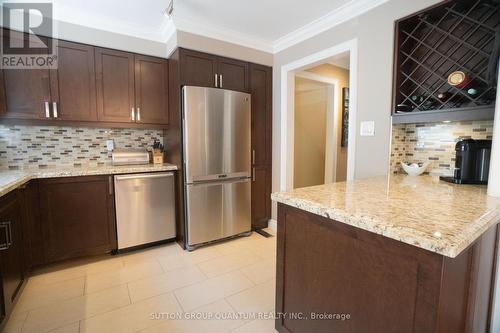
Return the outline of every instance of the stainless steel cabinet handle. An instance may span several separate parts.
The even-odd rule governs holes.
[[[218,74],[216,74],[214,75],[215,79],[215,84],[214,82],[215,87],[218,87]]]
[[[252,164],[255,164],[255,151],[253,148],[252,153]]]
[[[109,195],[113,195],[113,178],[114,177],[110,176],[108,178],[108,183]]]
[[[219,75],[219,87],[222,88],[223,86],[223,84],[222,81],[223,83],[222,79],[223,79],[222,75]]]
[[[58,115],[57,102],[53,102],[53,114],[54,118],[58,118]]]
[[[252,181],[254,182],[256,178],[255,172],[255,168],[256,167],[252,168]]]
[[[157,174],[153,173],[155,174],[145,174],[131,175],[115,176],[115,178],[117,181],[126,180],[137,179],[158,178],[171,177],[175,174],[171,173],[163,173]]]
[[[7,222],[8,238],[8,244],[9,248],[11,246],[13,241],[12,238],[12,232],[11,221],[9,221]]]
[[[140,122],[141,120],[140,109],[138,106],[137,111],[137,121]]]
[[[135,121],[135,115],[134,108],[131,108],[131,117],[132,121]]]
[[[7,250],[9,247],[10,246],[9,241],[9,235],[8,226],[8,222],[1,222],[0,225],[0,230],[3,229],[5,233],[5,243],[0,244],[0,251],[3,250]]]
[[[49,102],[47,101],[44,102],[45,108],[45,114],[46,118],[50,118],[50,111]]]

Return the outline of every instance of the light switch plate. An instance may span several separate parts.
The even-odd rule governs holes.
[[[373,121],[362,121],[360,124],[360,136],[374,136],[375,132],[375,122]]]
[[[106,140],[106,147],[108,152],[112,152],[114,149],[114,142],[111,138],[110,140]]]

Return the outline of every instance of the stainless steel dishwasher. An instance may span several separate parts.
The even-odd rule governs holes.
[[[160,173],[146,173],[140,174],[118,175],[114,175],[116,213],[118,248],[120,250],[137,246],[175,238],[176,234],[175,225],[175,205],[174,176],[174,172],[162,172]]]

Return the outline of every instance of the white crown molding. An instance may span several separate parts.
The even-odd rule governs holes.
[[[320,18],[276,40],[273,44],[273,53],[277,53],[282,51],[305,40],[315,36],[321,33],[364,13],[388,1],[389,0],[353,0],[332,11]]]
[[[175,26],[178,31],[186,32],[218,40],[250,48],[269,53],[273,53],[273,45],[271,41],[260,39],[250,35],[245,34],[225,28],[223,28],[207,23],[196,23],[192,20],[188,20],[174,15],[173,21]]]

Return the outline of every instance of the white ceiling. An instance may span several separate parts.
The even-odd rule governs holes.
[[[124,34],[156,41],[166,42],[176,29],[226,41],[273,53],[292,45],[365,12],[387,1],[388,0],[315,0],[311,1],[291,0],[174,0],[174,8],[173,19],[168,19],[163,13],[170,0],[54,0],[54,19],[61,21]],[[20,2],[17,0],[11,0],[8,2]]]

